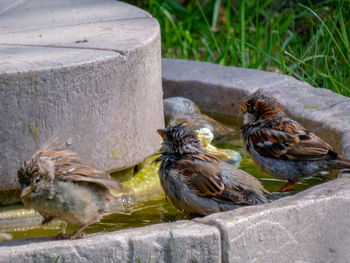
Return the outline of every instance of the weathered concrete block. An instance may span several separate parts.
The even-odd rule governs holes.
[[[128,230],[119,231],[108,233],[91,235],[85,239],[56,241],[51,238],[42,238],[15,240],[0,243],[0,250],[1,262],[53,262],[60,255],[60,262],[151,262],[221,262],[220,232],[216,227],[205,225],[199,223],[186,221],[171,223],[171,229],[169,224],[161,224]],[[171,236],[172,231],[173,239]]]
[[[19,199],[10,190],[18,189],[16,170],[20,163],[31,157],[35,150],[51,136],[64,131],[67,135],[67,143],[70,148],[80,153],[85,160],[97,168],[109,171],[130,167],[140,162],[158,150],[161,141],[154,130],[164,126],[161,80],[160,35],[158,22],[147,13],[135,7],[114,0],[41,1],[24,1],[16,5],[5,2],[0,6],[0,51],[2,55],[0,66],[0,111],[2,115],[0,122],[0,204],[10,203]]]
[[[350,262],[350,256],[350,208],[350,179],[337,179],[314,187],[292,197],[288,197],[262,206],[244,208],[229,212],[211,215],[198,221],[202,223],[216,225],[222,232],[223,262]]]
[[[59,257],[58,262],[119,262],[129,262],[129,249],[128,236],[122,234],[120,235],[110,234],[95,235],[88,238],[76,240],[67,240],[57,241],[50,238],[39,238],[16,240],[9,242],[4,242],[0,243],[0,248],[1,262],[28,263],[53,262]]]
[[[131,262],[137,262],[140,258],[142,262],[215,262],[220,262],[221,258],[220,233],[217,228],[188,221],[179,221],[175,223],[155,225],[143,228],[135,229],[131,240],[132,254]],[[171,231],[173,234],[173,239],[171,236]]]

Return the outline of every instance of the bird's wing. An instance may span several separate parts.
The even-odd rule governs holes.
[[[60,151],[41,151],[37,153],[39,158],[46,158],[54,164],[54,168],[55,176],[59,176],[63,180],[69,180],[75,182],[86,182],[97,186],[101,186],[108,189],[120,189],[121,187],[120,183],[112,179],[111,178],[108,173],[95,169],[87,165],[83,164],[81,160],[77,154],[69,150],[64,150]]]
[[[179,172],[183,174],[185,184],[199,196],[208,197],[216,200],[238,204],[250,204],[250,201],[247,201],[247,195],[249,190],[253,190],[254,186],[250,184],[249,180],[251,180],[262,188],[261,184],[258,180],[246,173],[230,166],[220,161],[215,157],[208,154],[200,154],[193,159],[188,158],[178,161],[178,165]]]
[[[272,127],[257,129],[249,135],[250,144],[254,149],[256,151],[263,156],[273,158],[288,160],[324,160],[335,159],[338,155],[332,151],[332,147],[316,135],[308,131],[299,124],[291,119],[288,119]]]

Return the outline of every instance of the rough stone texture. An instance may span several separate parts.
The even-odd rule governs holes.
[[[0,204],[12,202],[14,195],[1,194],[1,190],[18,189],[16,171],[19,164],[30,157],[40,145],[53,135],[60,133],[66,134],[69,147],[81,154],[86,161],[100,169],[110,171],[132,166],[140,162],[158,150],[160,141],[155,129],[164,127],[161,83],[160,34],[158,22],[147,13],[130,5],[112,0],[57,0],[51,1],[34,0],[30,1],[1,1],[0,6],[0,111],[2,116],[0,123]],[[37,129],[39,137],[33,136]]]
[[[171,223],[171,227],[174,239],[173,241],[170,234],[170,225],[168,224],[155,225],[134,230],[129,232],[132,237],[131,241],[132,253],[131,262],[136,262],[140,259],[144,262],[221,262],[221,254],[220,233],[217,228],[187,221],[179,221],[175,223]]]
[[[0,247],[1,262],[11,262],[15,263],[26,262],[30,263],[49,262],[54,262],[59,256],[59,262],[128,262],[129,254],[129,240],[128,236],[122,233],[117,235],[114,233],[109,233],[107,234],[95,235],[88,238],[70,241],[66,240],[60,241],[53,240],[52,238],[43,238],[39,239],[35,238],[1,242]]]
[[[266,205],[244,208],[229,212],[211,215],[198,221],[202,223],[214,225],[220,229],[222,236],[222,246],[223,262],[345,262],[350,262],[350,256],[350,179],[338,179],[314,187],[292,197],[287,197]]]
[[[179,222],[168,224],[161,224],[128,230],[125,230],[102,234],[91,235],[87,238],[83,239],[68,241],[57,241],[50,238],[39,238],[16,240],[4,242],[0,243],[0,250],[1,262],[54,262],[57,257],[60,256],[59,262],[137,262],[175,262],[221,262],[220,232],[216,227],[206,226],[199,223],[184,221]],[[172,231],[174,239],[170,236]]]

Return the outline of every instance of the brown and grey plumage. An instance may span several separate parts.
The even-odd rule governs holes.
[[[24,163],[18,170],[18,179],[21,186],[21,200],[26,208],[31,208],[39,212],[44,217],[43,224],[45,224],[56,218],[73,225],[84,225],[80,229],[71,235],[60,234],[59,237],[72,239],[82,236],[82,232],[87,226],[100,220],[102,216],[111,213],[121,211],[123,208],[122,202],[111,194],[111,189],[120,189],[120,184],[112,179],[107,173],[97,170],[89,166],[84,164],[77,154],[69,150],[63,150],[57,151],[49,150],[44,148],[33,155],[32,159]]]
[[[198,215],[207,215],[212,213],[230,210],[243,206],[250,205],[261,204],[267,201],[263,194],[265,190],[259,181],[248,173],[238,169],[233,166],[222,161],[216,157],[206,152],[197,136],[196,132],[186,129],[181,123],[172,127],[157,130],[164,140],[160,152],[161,156],[155,162],[161,162],[159,173],[162,186],[166,194],[177,208],[184,211],[189,214]]]
[[[350,169],[350,160],[346,159],[334,152],[331,146],[319,137],[306,129],[297,122],[287,117],[283,108],[276,99],[259,91],[250,96],[245,102],[240,104],[244,115],[244,122],[241,128],[241,135],[243,139],[246,150],[251,156],[260,169],[280,179],[288,180],[288,183],[279,190],[286,191],[292,189],[296,182],[305,177],[309,177],[333,169],[337,170],[345,168]]]

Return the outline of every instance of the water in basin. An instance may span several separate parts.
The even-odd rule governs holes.
[[[148,192],[154,194],[146,194],[139,196],[137,201],[133,207],[133,212],[130,214],[114,214],[104,217],[101,221],[90,226],[84,232],[91,233],[111,231],[122,229],[147,225],[164,222],[172,222],[181,219],[185,219],[186,215],[178,210],[172,205],[170,200],[166,200],[164,194],[161,190],[158,181],[157,169],[144,169],[142,177],[133,181],[129,179],[121,179],[127,187],[132,187],[137,180],[143,180],[143,187],[149,187]],[[40,226],[40,216],[35,216],[28,218],[18,218],[18,214],[24,214],[29,213],[24,210],[22,205],[17,205],[0,207],[0,213],[17,213],[17,217],[16,222],[10,220],[11,216],[6,219],[0,217],[0,239],[4,240],[31,237],[37,237],[52,236],[57,234],[61,231],[64,224],[60,221],[56,221],[46,226]],[[240,168],[258,178],[267,190],[272,192],[280,188],[285,182],[277,179],[265,173],[261,173],[244,151],[242,143],[240,139],[238,127],[232,127],[237,131],[236,135],[213,144],[219,148],[226,148],[238,151],[242,156],[242,160]],[[268,196],[272,199],[276,199],[302,191],[311,186],[322,183],[331,179],[336,175],[331,176],[322,176],[305,179],[297,184],[294,188],[294,192],[284,193],[274,193]],[[66,232],[71,233],[80,227],[78,226],[66,225]]]

